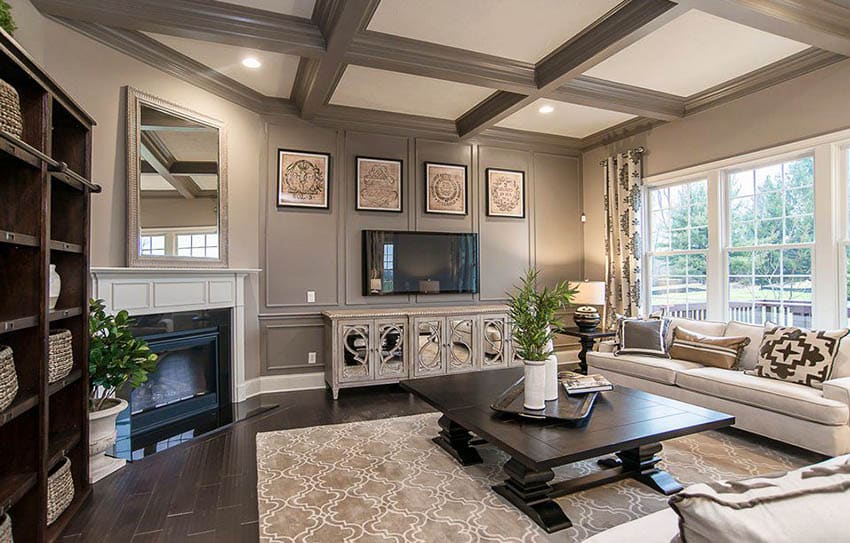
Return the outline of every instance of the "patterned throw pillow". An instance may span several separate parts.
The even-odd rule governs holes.
[[[666,336],[669,319],[649,319],[628,318],[618,320],[618,335],[619,341],[617,350],[612,354],[616,355],[645,355],[669,358],[666,348]]]
[[[708,366],[718,367],[726,369],[731,369],[737,365],[743,350],[750,342],[750,338],[745,336],[717,337],[705,335],[685,329],[678,325],[674,331],[672,345],[669,350],[670,356],[675,359],[696,362]]]
[[[767,323],[759,352],[758,364],[754,370],[747,371],[748,374],[820,388],[823,381],[828,380],[831,374],[833,362],[841,340],[850,332],[846,329],[826,331],[820,330],[805,330],[793,327],[782,327]]]

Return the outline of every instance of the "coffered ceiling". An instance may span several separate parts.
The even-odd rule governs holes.
[[[845,59],[850,53],[850,5],[823,0],[422,0],[31,0],[45,14],[90,37],[218,95],[265,115],[295,115],[327,126],[369,126],[375,130],[416,133],[448,140],[494,137],[548,143],[580,150],[649,126],[693,114]],[[252,69],[241,64],[249,56],[260,63]]]

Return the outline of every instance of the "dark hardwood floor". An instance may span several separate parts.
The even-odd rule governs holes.
[[[260,399],[263,404],[279,404],[276,408],[171,449],[133,463],[94,485],[93,494],[64,532],[61,542],[157,543],[202,542],[206,543],[247,542],[256,543],[258,538],[257,488],[255,435],[260,432],[408,415],[433,411],[426,404],[396,386],[382,386],[343,391],[336,403],[324,389],[265,395]]]

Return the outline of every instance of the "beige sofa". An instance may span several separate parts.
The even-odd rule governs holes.
[[[589,372],[602,374],[615,383],[727,413],[736,416],[735,427],[830,456],[850,453],[850,338],[842,341],[831,379],[823,384],[822,390],[802,385],[748,375],[741,371],[710,367],[682,360],[630,355],[613,356],[613,343],[608,342],[601,344],[598,351],[587,353]],[[694,321],[674,318],[671,327],[680,326],[699,333],[716,336],[749,336],[751,341],[744,351],[741,362],[743,369],[756,367],[763,327],[735,322]]]

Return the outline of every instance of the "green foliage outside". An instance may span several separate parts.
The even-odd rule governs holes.
[[[15,24],[11,13],[12,9],[10,5],[4,0],[0,0],[0,27],[11,35],[17,28]]]
[[[89,365],[90,379],[90,411],[100,410],[108,398],[112,397],[116,391],[126,384],[135,389],[147,380],[148,374],[156,369],[158,356],[152,352],[145,341],[134,338],[130,330],[133,321],[125,310],[120,311],[115,315],[106,314],[104,301],[92,299],[90,303],[89,329],[90,339]]]
[[[729,180],[729,237],[731,248],[791,243],[811,243],[814,238],[814,160],[808,157],[765,168],[745,171],[731,174]],[[730,301],[811,301],[811,271],[812,257],[810,248],[729,251]],[[707,187],[704,181],[653,192],[653,208],[668,208],[654,214],[653,251],[702,250],[708,248],[707,203]],[[705,286],[706,258],[704,254],[658,257],[652,262],[653,292],[659,295],[659,302],[673,304],[695,303],[700,296],[684,287],[685,276],[689,276],[689,283]],[[700,301],[706,301],[704,291]]]
[[[513,324],[513,338],[519,355],[523,360],[538,361],[545,361],[553,352],[549,347],[552,336],[552,329],[563,326],[557,317],[557,313],[570,303],[578,291],[564,280],[551,288],[545,286],[541,291],[536,288],[542,273],[535,268],[530,268],[521,279],[521,284],[515,288],[515,292],[509,294],[509,316]]]

